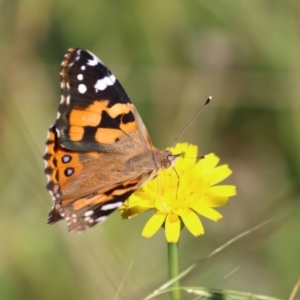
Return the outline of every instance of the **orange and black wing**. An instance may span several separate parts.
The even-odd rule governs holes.
[[[66,54],[61,66],[61,99],[55,126],[58,136],[61,145],[68,149],[80,151],[90,151],[113,152],[121,151],[125,148],[124,145],[143,149],[152,147],[151,141],[145,126],[130,99],[119,82],[107,67],[93,54],[86,50],[75,48],[70,48]]]
[[[121,167],[125,164],[127,158],[134,153],[138,154],[153,148],[147,130],[133,104],[119,82],[106,66],[93,54],[83,49],[71,48],[66,54],[61,66],[61,99],[55,124],[49,128],[44,158],[45,164],[45,171],[48,181],[47,188],[55,202],[52,210],[49,215],[49,223],[53,223],[61,219],[67,219],[69,231],[78,232],[94,225],[103,220],[134,192],[152,171],[143,170],[140,165],[129,170]]]
[[[81,152],[69,150],[61,146],[58,141],[57,134],[54,127],[50,127],[48,136],[46,152],[44,156],[45,166],[45,172],[48,179],[47,189],[52,196],[54,203],[53,207],[49,215],[48,223],[52,224],[62,219],[66,219],[69,231],[74,232],[80,232],[89,228],[106,219],[108,215],[116,209],[139,187],[140,183],[148,176],[147,172],[143,172],[135,177],[122,179],[115,174],[114,176],[105,170],[111,168],[111,164],[109,159],[102,157],[110,154],[94,152]],[[114,159],[112,154],[110,159]],[[103,161],[106,160],[107,164]]]

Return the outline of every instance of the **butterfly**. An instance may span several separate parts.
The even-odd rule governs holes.
[[[153,146],[147,130],[138,112],[123,88],[119,82],[107,67],[91,52],[78,48],[70,48],[65,55],[61,65],[60,73],[61,83],[61,98],[55,123],[49,128],[44,158],[47,181],[47,188],[54,201],[53,207],[49,214],[49,225],[65,218],[69,232],[81,232],[103,221],[115,210],[137,189],[156,176],[162,169],[172,167],[179,155],[173,154],[168,150],[164,151],[156,150]]]

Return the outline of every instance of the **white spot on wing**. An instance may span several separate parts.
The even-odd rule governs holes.
[[[112,74],[111,73],[110,78],[113,83],[115,83],[116,79],[114,75]]]
[[[107,86],[103,80],[98,80],[94,86],[97,92],[97,90],[104,90]]]
[[[70,162],[71,158],[69,155],[64,155],[62,158],[63,163],[67,163]]]
[[[73,174],[74,170],[72,168],[68,168],[66,169],[67,175],[67,176],[71,176]],[[75,214],[75,216],[76,216],[76,215]]]
[[[81,81],[82,79],[83,81],[83,74],[78,74],[77,77],[77,79]]]
[[[78,89],[79,93],[84,94],[87,90],[87,88],[85,84],[79,84]]]
[[[90,60],[89,59],[87,64],[93,66],[97,65],[99,62],[102,63],[101,60],[92,53],[88,51],[87,52],[94,58]]]
[[[81,65],[81,70],[85,70],[86,68],[87,67],[83,65],[82,67]]]
[[[100,217],[96,219],[95,218],[95,222],[101,222],[107,219],[107,217],[106,216],[102,216]]]
[[[107,76],[102,79],[99,79],[94,86],[97,92],[98,89],[99,90],[104,90],[107,86],[111,86],[115,83],[116,79],[114,75],[109,75],[111,76]]]
[[[103,78],[103,80],[105,83],[105,84],[109,86],[109,85],[113,85],[115,83],[116,77],[115,79],[114,75],[111,75],[108,77]]]
[[[70,96],[68,95],[66,99],[66,102],[68,106],[70,103]]]
[[[122,204],[122,202],[115,202],[117,203],[112,203],[103,205],[101,208],[102,211],[103,209],[103,211],[115,209],[121,206]]]
[[[84,215],[84,216],[88,217],[92,215],[94,212],[93,210],[89,210],[85,212]]]
[[[43,162],[44,160],[44,167],[46,168],[48,165],[48,161],[44,159]],[[47,173],[46,175],[47,181],[49,181],[49,177],[48,179],[49,175]]]

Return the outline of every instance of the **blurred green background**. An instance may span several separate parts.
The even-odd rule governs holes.
[[[202,263],[182,281],[183,285],[223,288],[287,298],[300,274],[300,213],[299,190],[300,148],[300,2],[295,0],[204,0],[187,0],[78,1],[30,0],[25,1],[1,0],[0,5],[0,147],[1,158],[0,179],[0,299],[112,299],[118,294],[117,299],[142,299],[167,280],[167,259],[165,238],[162,230],[151,239],[141,238],[141,231],[151,212],[124,222],[118,213],[113,214],[106,222],[80,235],[69,234],[64,221],[52,226],[46,224],[52,201],[45,188],[46,182],[42,157],[48,127],[54,122],[60,97],[59,66],[68,47],[80,47],[88,49],[101,58],[119,79],[133,100],[149,130],[156,147],[163,149],[169,146],[202,105],[210,94],[214,101],[179,140],[200,145],[200,155],[213,152],[233,169],[233,175],[225,182],[237,185],[238,195],[231,199],[228,206],[219,210],[225,217],[217,223],[203,220],[206,232],[205,236],[194,238],[185,230],[180,241],[181,270],[204,257],[210,252],[238,234],[272,218],[270,224],[239,241],[217,256]],[[184,299],[194,299],[185,295]]]

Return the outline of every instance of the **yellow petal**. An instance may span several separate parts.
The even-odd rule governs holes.
[[[210,187],[209,192],[210,195],[215,196],[223,196],[228,197],[237,195],[236,194],[236,186],[232,185],[218,185],[220,186],[216,186]]]
[[[143,195],[143,191],[140,191],[134,194],[120,206],[119,211],[121,214],[123,219],[129,219],[143,212],[152,208],[153,208],[153,204],[147,200],[143,199],[144,198],[139,198],[140,195]]]
[[[151,202],[152,199],[151,198],[149,194],[146,189],[142,188],[143,189],[139,189],[132,194],[127,201],[129,202],[129,206],[131,201],[133,203],[141,201],[141,200]]]
[[[212,172],[210,176],[210,184],[213,185],[220,182],[221,181],[228,177],[232,172],[228,166],[229,165],[222,165],[220,166],[215,168]]]
[[[229,197],[221,196],[216,196],[210,195],[209,192],[207,196],[202,198],[203,202],[206,205],[210,207],[219,207],[224,206],[228,204]]]
[[[186,143],[178,143],[180,144],[176,144],[175,147],[173,147],[170,149],[172,153],[177,154],[183,154],[183,157],[186,157],[190,159],[195,163],[198,151],[198,147],[195,145],[190,144]]]
[[[157,231],[163,224],[165,220],[166,216],[165,214],[158,213],[154,215],[148,220],[148,221],[145,226],[142,233],[142,236],[146,237],[150,237],[154,235]]]
[[[180,234],[180,220],[177,214],[169,213],[166,219],[165,224],[165,232],[166,238],[169,243],[174,243],[178,242]]]
[[[203,163],[207,169],[212,169],[216,167],[220,160],[214,153],[209,153],[211,154],[205,155],[204,159],[200,160],[199,163]]]
[[[190,210],[189,213],[181,217],[186,227],[194,236],[198,236],[204,234],[204,229],[202,224],[198,216],[194,212]]]
[[[194,169],[193,168],[196,162],[197,153],[198,151],[198,147],[194,145],[184,144],[177,144],[175,147],[170,149],[174,154],[182,154],[182,156],[177,159],[175,166],[176,172],[178,174],[175,174],[178,180],[178,176],[180,179],[181,177],[186,175],[186,170],[190,169]]]
[[[207,155],[206,156],[198,161],[195,165],[192,172],[193,172],[193,176],[197,177],[202,179],[202,176],[205,174],[210,174],[210,173],[215,167],[218,163],[219,162],[219,158],[212,153]]]
[[[137,215],[150,209],[152,209],[148,207],[144,207],[136,205],[128,208],[123,208],[123,206],[121,206],[119,210],[121,214],[123,219],[129,219]]]
[[[218,212],[212,208],[211,208],[207,206],[201,205],[200,204],[192,207],[192,209],[196,211],[199,214],[205,217],[214,221],[217,221],[222,218],[222,215]]]

